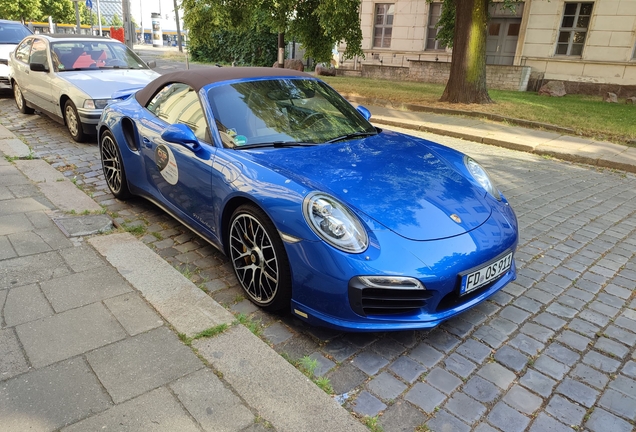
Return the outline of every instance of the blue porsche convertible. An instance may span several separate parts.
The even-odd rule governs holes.
[[[226,254],[248,299],[268,311],[288,310],[308,323],[352,331],[381,331],[431,328],[483,301],[516,278],[514,255],[518,240],[518,226],[514,212],[485,171],[474,159],[440,144],[374,127],[367,109],[353,107],[327,84],[308,74],[277,68],[206,68],[163,75],[139,91],[107,106],[98,125],[99,150],[107,183],[115,198],[124,199],[134,195],[149,199]]]

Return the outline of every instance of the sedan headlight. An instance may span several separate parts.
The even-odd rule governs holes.
[[[303,211],[305,218],[310,226],[318,236],[334,247],[345,252],[356,253],[360,253],[367,249],[368,243],[368,236],[363,226],[356,216],[346,207],[334,198],[324,193],[315,192],[308,195],[305,199],[303,205]]]
[[[464,162],[469,172],[476,181],[489,193],[498,200],[501,200],[501,196],[499,192],[493,183],[485,169],[478,163],[470,157],[465,157]]]
[[[84,108],[89,109],[103,109],[112,101],[109,99],[100,99],[94,100],[87,99],[84,103]]]

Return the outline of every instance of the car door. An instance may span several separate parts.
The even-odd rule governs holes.
[[[16,49],[11,66],[11,73],[12,77],[18,84],[22,92],[23,97],[28,101],[32,100],[29,94],[28,84],[28,80],[30,72],[29,65],[29,60],[31,48],[34,38],[27,38],[20,43]]]
[[[172,83],[165,86],[150,102],[146,108],[152,115],[138,126],[141,139],[141,149],[146,177],[155,194],[172,212],[196,229],[202,230],[216,238],[218,234],[214,226],[213,201],[211,183],[211,170],[216,148],[210,144],[209,131],[204,112],[196,92],[186,84]],[[167,142],[161,138],[161,134],[169,125],[181,123],[190,127],[200,142],[196,148],[182,144]]]
[[[29,57],[29,64],[27,72],[28,76],[26,82],[28,86],[29,100],[43,110],[54,114],[55,104],[52,95],[52,90],[55,74],[52,69],[48,47],[46,41],[39,38],[34,38]],[[30,63],[44,64],[47,70],[45,71],[36,71],[30,70]]]

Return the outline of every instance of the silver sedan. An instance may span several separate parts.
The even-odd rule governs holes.
[[[30,114],[36,109],[66,125],[73,139],[80,142],[96,134],[96,127],[103,109],[112,99],[130,94],[143,87],[160,75],[155,72],[125,45],[117,40],[95,36],[84,36],[48,34],[31,36],[24,39],[9,57],[10,79],[18,109],[23,113]]]

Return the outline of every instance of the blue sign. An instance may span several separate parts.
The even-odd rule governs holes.
[[[90,0],[86,0],[86,4],[85,2],[87,8],[90,9],[92,9],[92,1]]]

